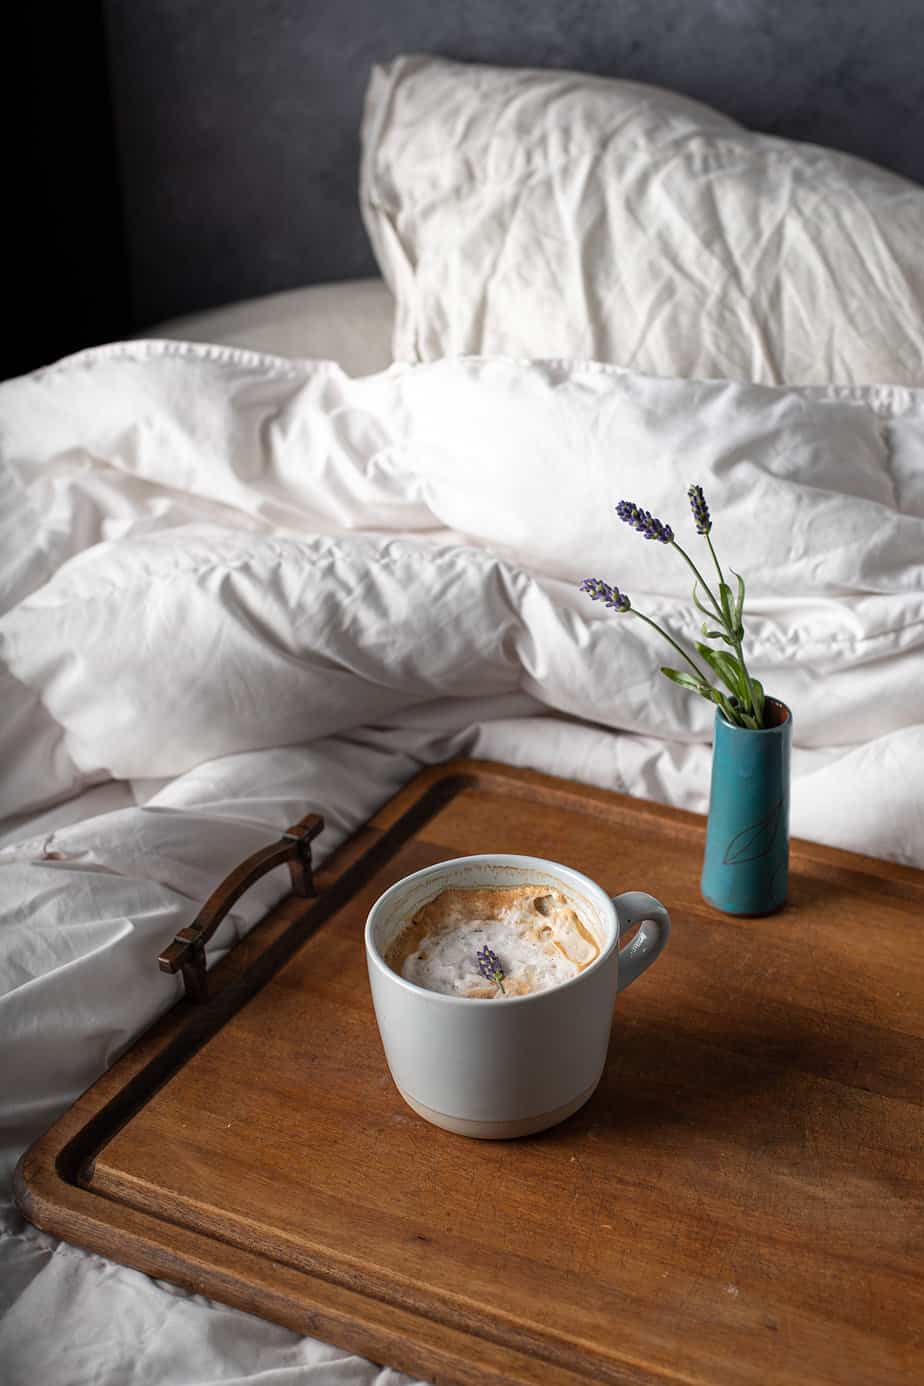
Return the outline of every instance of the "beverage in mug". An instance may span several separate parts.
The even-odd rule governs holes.
[[[560,890],[534,883],[521,886],[468,888],[448,887],[416,912],[396,937],[385,956],[386,963],[407,980],[430,991],[487,1000],[537,993],[570,980],[595,961],[601,952],[600,941]]]
[[[614,999],[658,958],[667,941],[671,924],[665,907],[644,892],[626,892],[612,899],[598,884],[570,867],[535,857],[487,854],[445,861],[409,875],[384,892],[370,910],[365,929],[365,949],[375,1012],[390,1073],[405,1102],[424,1119],[455,1133],[481,1138],[508,1138],[537,1132],[567,1118],[589,1099],[601,1078],[611,1037]],[[632,941],[620,948],[620,933],[637,920],[642,922]]]

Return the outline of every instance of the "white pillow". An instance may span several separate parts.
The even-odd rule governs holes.
[[[394,307],[390,291],[380,279],[374,278],[331,284],[318,284],[213,308],[197,314],[164,322],[145,330],[144,337],[229,345],[287,357],[335,360],[349,376],[362,376],[386,369],[391,362]]]
[[[651,86],[566,72],[502,69],[415,56],[399,58],[371,75],[363,127],[362,210],[380,265],[398,300],[393,353],[398,360],[427,360],[458,353],[587,357],[656,374],[780,384],[924,383],[924,189],[858,159],[814,146],[751,133],[710,108]]]

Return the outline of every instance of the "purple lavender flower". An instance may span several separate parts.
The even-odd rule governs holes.
[[[709,509],[701,486],[693,484],[688,489],[688,495],[696,527],[697,533],[701,535],[709,535],[711,528],[711,518]]]
[[[594,601],[602,600],[607,608],[622,612],[628,611],[631,606],[630,598],[617,588],[612,586],[601,579],[585,578],[578,589],[591,596]]]
[[[476,954],[480,973],[485,979],[493,981],[497,986],[502,994],[506,992],[503,983],[504,974],[498,956],[486,944]]]
[[[673,542],[674,536],[671,527],[652,516],[650,512],[643,509],[633,502],[621,500],[615,508],[619,518],[629,524],[648,539],[667,544]]]

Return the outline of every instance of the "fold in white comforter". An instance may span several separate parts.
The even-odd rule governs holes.
[[[575,590],[584,575],[616,581],[641,609],[695,638],[686,569],[676,555],[620,526],[612,509],[619,498],[637,499],[696,545],[684,498],[690,480],[705,486],[722,555],[749,579],[749,648],[754,672],[794,709],[794,833],[924,866],[924,396],[902,389],[792,391],[650,378],[591,364],[460,359],[350,381],[335,366],[169,343],[131,343],[87,352],[0,388],[0,1030],[5,1055],[0,1136],[5,1226],[0,1263],[0,1357],[8,1383],[373,1382],[398,1378],[320,1345],[177,1292],[37,1234],[10,1206],[9,1179],[17,1155],[178,993],[151,961],[229,867],[312,807],[328,819],[321,850],[330,850],[422,765],[462,753],[493,757],[702,810],[708,793],[710,708],[656,675],[664,652],[643,624],[601,611]],[[281,874],[248,895],[214,941],[218,958],[285,888]]]

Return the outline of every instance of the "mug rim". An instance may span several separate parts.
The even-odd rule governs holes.
[[[367,957],[383,975],[412,994],[452,1005],[479,1006],[489,1002],[493,1007],[519,1005],[538,1002],[551,995],[561,993],[577,985],[604,964],[619,947],[621,922],[613,900],[600,885],[575,868],[551,860],[530,855],[499,853],[482,853],[451,858],[420,868],[395,882],[380,895],[370,908],[363,930]],[[468,864],[491,863],[525,868],[535,866],[547,870],[550,874],[561,873],[575,878],[590,889],[608,910],[613,924],[613,934],[609,942],[585,969],[560,984],[524,995],[487,998],[462,996],[433,991],[405,978],[388,965],[373,938],[374,920],[376,913],[392,894],[415,880],[463,863]]]

